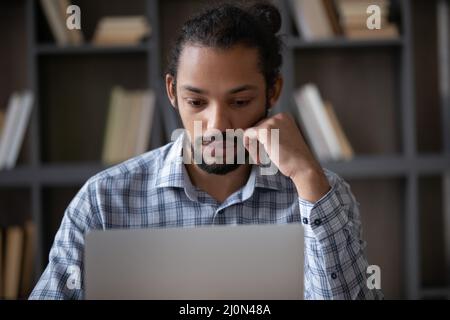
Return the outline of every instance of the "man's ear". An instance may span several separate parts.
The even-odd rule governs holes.
[[[169,99],[172,105],[175,109],[177,108],[176,103],[176,96],[175,79],[172,75],[168,74],[166,74],[165,81],[166,87],[166,91]]]
[[[277,77],[273,86],[269,91],[269,98],[268,96],[270,108],[271,110],[276,104],[281,94],[282,89],[283,85],[283,79],[281,75]]]

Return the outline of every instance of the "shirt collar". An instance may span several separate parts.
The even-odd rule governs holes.
[[[157,174],[155,182],[155,187],[174,187],[185,188],[185,180],[183,167],[182,154],[184,139],[184,132],[173,142],[167,154],[159,161],[163,161],[159,167],[160,168]]]
[[[186,136],[184,132],[174,141],[165,157],[161,160],[162,164],[156,176],[155,187],[166,187],[185,188],[187,191],[195,189],[191,182],[186,169],[183,163],[182,150],[183,152],[183,145],[186,141]],[[262,175],[260,167],[256,166],[253,166],[248,180],[246,184],[243,188],[243,198],[247,198],[253,194],[254,188],[270,189],[275,190],[283,190],[286,186],[286,179],[279,171],[273,175]]]

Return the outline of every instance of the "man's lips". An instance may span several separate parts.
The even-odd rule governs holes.
[[[232,142],[220,141],[210,141],[206,144],[207,145],[203,144],[203,152],[207,152],[212,156],[222,156],[227,154],[227,152],[236,152],[236,147],[237,149],[236,143]]]
[[[225,146],[223,147],[229,146],[227,145],[233,146],[237,143],[236,142],[232,140],[227,141],[225,140],[221,141],[217,141],[211,140],[213,141],[203,141],[202,144],[203,146],[212,145],[217,146],[215,147],[220,147]]]
[[[206,138],[202,139],[201,143],[203,146],[208,145],[213,143],[218,144],[224,144],[222,145],[230,144],[232,145],[237,143],[237,139],[231,139],[215,140],[214,137],[209,138],[211,139]]]

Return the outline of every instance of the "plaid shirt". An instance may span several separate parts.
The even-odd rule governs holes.
[[[347,183],[334,173],[324,170],[331,185],[330,191],[314,204],[299,198],[293,181],[279,173],[272,175],[261,175],[259,167],[253,166],[248,182],[239,190],[228,197],[223,203],[219,203],[206,193],[192,185],[182,162],[181,152],[183,143],[181,136],[174,142],[108,169],[89,179],[68,206],[49,255],[49,263],[29,299],[83,299],[83,270],[84,236],[91,229],[175,227],[192,227],[206,225],[272,224],[303,223],[305,232],[305,299],[375,299],[383,297],[380,291],[368,289],[366,284],[368,264],[364,254],[365,242],[361,240],[361,227],[358,205]],[[80,270],[80,286],[69,285],[74,270]]]

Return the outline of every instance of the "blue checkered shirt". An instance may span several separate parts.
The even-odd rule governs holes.
[[[381,292],[369,289],[367,285],[367,261],[364,254],[365,243],[362,239],[358,205],[347,183],[335,174],[325,169],[331,187],[330,191],[314,204],[299,198],[293,181],[279,173],[272,175],[261,175],[259,167],[254,166],[247,182],[241,189],[231,195],[221,204],[206,193],[192,185],[182,161],[181,153],[183,142],[181,137],[174,142],[108,169],[89,179],[71,202],[66,210],[49,255],[49,263],[29,299],[83,299],[83,260],[85,235],[90,229],[185,227],[191,227],[207,225],[272,224],[303,223],[305,232],[305,276],[304,289],[305,299],[377,299],[382,297]],[[68,285],[75,270],[80,270],[81,274],[79,286]]]

